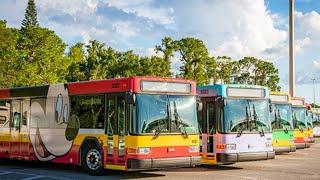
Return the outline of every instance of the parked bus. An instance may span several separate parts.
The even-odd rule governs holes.
[[[284,153],[295,152],[296,148],[294,144],[294,132],[292,116],[292,106],[290,100],[290,95],[287,93],[272,92],[270,95],[272,106],[271,120],[272,128],[273,148],[276,154],[280,153]]]
[[[307,127],[308,139],[309,141],[307,142],[311,143],[314,143],[315,141],[314,142],[313,127],[313,116],[314,116],[312,111],[311,109],[311,105],[307,104],[306,107],[307,105],[307,121],[306,123]]]
[[[197,92],[201,99],[203,106],[202,110],[199,116],[200,126],[201,124],[202,141],[201,154],[203,163],[208,164],[230,164],[242,161],[274,159],[275,154],[272,145],[272,133],[270,119],[270,110],[271,106],[269,100],[269,92],[267,88],[259,86],[243,85],[210,85],[197,87]]]
[[[173,167],[188,167],[200,164],[199,143],[199,137],[196,104],[196,87],[195,82],[186,80],[170,78],[140,77],[125,78],[95,81],[77,82],[73,83],[32,87],[26,87],[0,90],[0,158],[6,158],[30,160],[81,165],[91,174],[100,174],[105,169],[128,170],[136,170]]]
[[[294,97],[291,98],[292,105],[292,109],[294,126],[295,130],[294,131],[294,142],[297,149],[309,148],[310,147],[307,129],[307,111],[304,98]]]
[[[320,109],[318,108],[312,108],[313,116],[313,126],[314,124],[313,133],[315,138],[320,137]]]

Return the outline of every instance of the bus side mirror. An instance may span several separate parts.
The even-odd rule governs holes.
[[[202,111],[203,108],[203,104],[200,97],[198,97],[197,100],[197,109],[198,111]]]
[[[128,104],[135,104],[136,99],[135,94],[134,94],[131,92],[127,92],[125,95],[125,102]]]

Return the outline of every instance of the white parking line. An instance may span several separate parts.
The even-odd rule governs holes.
[[[253,177],[245,176],[234,175],[222,173],[218,172],[219,173],[215,172],[215,174],[219,175],[232,177],[246,179],[256,180],[258,178]]]
[[[45,177],[50,178],[62,180],[72,180],[74,179],[66,178],[51,176],[45,176],[36,174],[28,173],[21,172],[11,171],[4,171],[6,172],[1,172],[0,174],[0,178],[1,180],[1,175],[12,174],[20,174],[25,175],[32,176],[32,177],[21,179],[24,180],[29,180],[41,178]]]

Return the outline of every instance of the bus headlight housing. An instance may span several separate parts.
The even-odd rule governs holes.
[[[226,149],[227,150],[236,150],[236,144],[227,144],[225,145]]]
[[[128,154],[136,154],[145,155],[150,154],[151,150],[150,148],[144,147],[143,148],[141,147],[137,148],[130,148],[126,151],[128,151]]]
[[[265,144],[267,148],[271,148],[272,146],[272,142],[266,142]]]
[[[194,153],[199,152],[199,147],[197,146],[190,146],[189,149],[189,153]]]

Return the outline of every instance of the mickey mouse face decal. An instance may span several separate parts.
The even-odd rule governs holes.
[[[71,149],[73,142],[77,135],[79,130],[80,125],[78,119],[73,117],[69,119],[69,111],[70,107],[69,102],[68,91],[63,84],[59,85],[54,85],[49,87],[47,97],[44,104],[36,101],[31,103],[31,120],[36,126],[30,129],[30,135],[31,141],[33,145],[35,153],[38,159],[44,161],[51,160],[59,156],[63,156]]]

